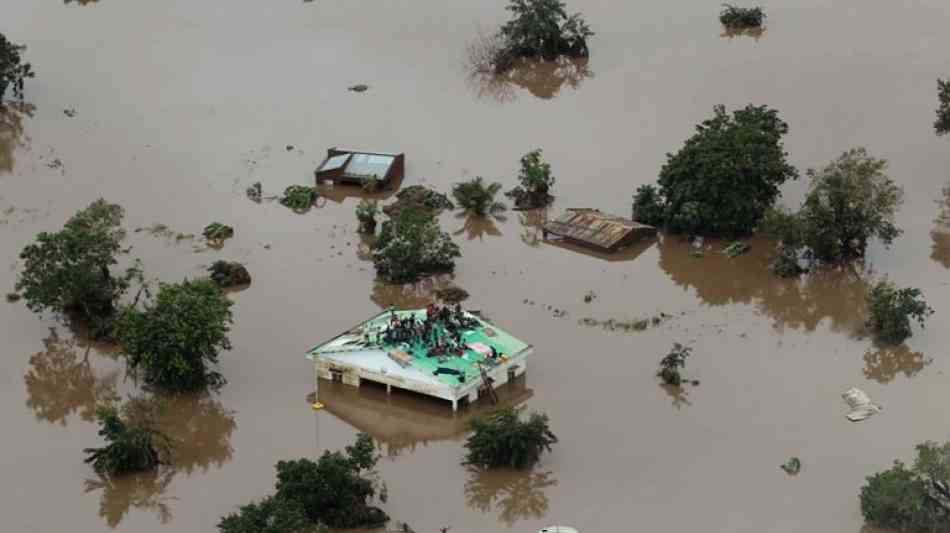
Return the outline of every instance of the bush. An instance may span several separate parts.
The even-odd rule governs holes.
[[[88,448],[83,450],[88,456],[84,462],[92,464],[94,469],[100,474],[115,475],[152,470],[163,462],[163,457],[169,450],[168,438],[153,428],[150,420],[133,420],[128,415],[120,416],[118,409],[110,405],[103,405],[96,408],[96,415],[100,428],[98,434],[106,440],[107,445],[100,448]]]
[[[504,53],[524,57],[540,56],[550,60],[560,55],[567,55],[573,57],[585,57],[589,55],[587,39],[594,35],[579,14],[567,15],[565,3],[559,0],[510,0],[507,9],[514,17],[501,27],[500,34],[507,45]]]
[[[383,207],[383,212],[391,218],[396,218],[402,211],[411,210],[423,213],[430,217],[438,214],[443,210],[456,208],[447,196],[421,185],[414,185],[403,189],[396,194],[397,201],[392,204]]]
[[[467,456],[464,464],[488,468],[498,467],[523,468],[529,467],[538,461],[543,450],[551,451],[551,445],[557,442],[557,437],[549,430],[547,414],[531,413],[527,421],[522,421],[521,416],[524,410],[524,406],[501,408],[485,416],[473,419],[470,423],[471,434],[466,441]]]
[[[912,335],[911,319],[915,319],[922,328],[925,324],[926,318],[933,313],[933,309],[929,307],[922,297],[922,292],[915,288],[909,288],[897,289],[893,283],[886,281],[880,281],[869,290],[867,298],[870,316],[867,325],[876,336],[880,340],[890,344],[899,344]]]
[[[950,477],[950,444],[938,445],[932,442],[926,442],[916,447],[917,455],[913,467],[909,469],[900,461],[896,461],[891,469],[869,476],[860,493],[860,504],[862,513],[866,521],[876,526],[901,530],[917,529],[926,530],[942,530],[950,527],[950,494],[946,487]]]
[[[523,156],[520,161],[521,167],[518,177],[520,185],[505,194],[513,198],[517,207],[525,209],[539,208],[546,206],[553,200],[550,191],[556,180],[552,174],[550,164],[543,161],[541,149],[536,149]]]
[[[213,222],[204,228],[203,235],[212,245],[222,245],[224,240],[233,237],[234,233],[234,229],[230,226],[217,222]]]
[[[936,132],[938,136],[943,135],[950,131],[950,80],[945,81],[938,79],[938,97],[939,105],[936,112],[937,116],[934,126]]]
[[[130,305],[122,311],[116,322],[116,337],[127,358],[129,368],[136,373],[141,369],[145,383],[173,392],[196,391],[207,387],[218,388],[226,382],[222,375],[208,367],[217,364],[219,350],[231,349],[227,335],[232,318],[231,309],[232,304],[217,285],[210,280],[184,281],[177,284],[161,284],[155,300],[144,305],[144,311]]]
[[[725,3],[719,17],[721,23],[728,29],[747,29],[760,27],[763,23],[766,16],[760,7],[750,8],[742,8],[734,6]]]
[[[495,197],[502,187],[500,183],[492,183],[487,185],[483,182],[483,178],[479,176],[471,180],[455,184],[452,189],[452,193],[459,206],[475,215],[482,216],[504,210],[505,206],[501,202],[495,201]]]
[[[375,200],[362,199],[356,208],[356,216],[359,223],[359,232],[366,234],[374,234],[376,225],[376,216],[380,210]]]
[[[239,512],[230,514],[222,518],[217,527],[221,533],[303,533],[307,531],[318,531],[322,533],[327,530],[320,526],[313,527],[302,507],[298,502],[269,496],[259,502],[241,506]]]
[[[692,348],[678,343],[674,343],[672,350],[660,360],[660,369],[657,374],[663,381],[667,385],[676,386],[680,386],[683,380],[679,370],[685,367],[686,360],[691,354]]]
[[[403,210],[395,218],[384,223],[378,238],[372,247],[374,264],[378,274],[389,281],[400,283],[412,282],[427,274],[450,272],[454,270],[454,259],[461,256],[459,248],[451,239],[449,235],[441,230],[437,222],[426,213],[412,210]]]
[[[780,119],[777,112],[766,107],[749,105],[728,115],[722,105],[714,107],[714,116],[696,127],[696,132],[676,154],[670,154],[659,175],[659,192],[641,188],[638,192],[639,204],[651,211],[651,217],[656,215],[657,206],[663,205],[662,223],[673,232],[730,236],[744,235],[752,232],[780,194],[780,186],[788,180],[797,178],[797,170],[787,162],[781,139],[788,130],[787,124]],[[662,198],[663,202],[651,198]]]
[[[34,77],[31,64],[22,62],[21,53],[27,48],[22,45],[14,45],[0,32],[0,101],[4,97],[8,88],[12,90],[13,96],[22,101],[25,79]]]
[[[216,283],[219,287],[226,288],[238,286],[247,285],[251,283],[251,277],[246,267],[242,263],[217,260],[207,269],[210,274],[210,279]]]
[[[317,200],[318,194],[315,187],[311,187],[298,185],[291,185],[285,189],[283,197],[279,200],[281,204],[299,213],[309,210]]]
[[[378,491],[376,481],[370,477],[378,459],[372,439],[366,433],[360,433],[355,444],[346,448],[346,453],[325,451],[317,462],[306,459],[277,462],[277,472],[276,497],[282,501],[298,503],[311,523],[321,523],[333,528],[376,527],[388,521],[386,514],[377,508],[369,506],[367,502],[379,493],[380,499],[385,502],[385,486]]]
[[[661,226],[664,222],[664,206],[662,198],[654,185],[643,185],[638,188],[634,196],[633,209],[633,219],[638,222],[653,226]]]
[[[33,312],[76,313],[83,319],[92,321],[94,332],[99,336],[107,334],[119,299],[128,289],[133,281],[142,282],[142,274],[137,262],[118,277],[113,276],[111,269],[117,262],[121,241],[126,234],[120,227],[124,209],[100,199],[81,210],[68,220],[62,230],[52,233],[43,232],[36,236],[36,242],[25,247],[19,257],[25,263],[15,286]]]

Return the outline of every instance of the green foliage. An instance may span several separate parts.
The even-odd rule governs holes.
[[[452,190],[452,194],[459,206],[473,214],[480,216],[485,216],[490,213],[501,211],[505,209],[504,204],[495,200],[496,194],[501,190],[502,186],[500,183],[485,184],[482,177],[479,176],[471,180],[455,184]]]
[[[84,462],[92,464],[94,469],[101,474],[115,475],[152,470],[162,463],[169,450],[168,438],[153,428],[151,420],[136,420],[127,415],[121,417],[117,408],[111,405],[102,405],[96,408],[96,416],[100,426],[98,434],[106,440],[106,446],[98,448],[88,448],[83,451],[88,455]]]
[[[908,288],[898,289],[893,283],[882,280],[869,289],[867,298],[870,316],[867,324],[869,328],[881,341],[891,344],[899,344],[912,335],[911,319],[915,320],[923,328],[926,318],[934,312],[924,301],[921,290],[914,288]]]
[[[216,283],[219,287],[226,288],[251,284],[251,277],[246,267],[242,263],[217,260],[207,269],[210,274],[210,279]]]
[[[943,135],[950,132],[950,80],[945,81],[938,79],[938,97],[939,105],[936,112],[937,116],[934,126],[936,132],[938,136]]]
[[[378,526],[388,520],[387,515],[377,508],[369,506],[367,502],[377,494],[376,481],[369,477],[378,460],[378,456],[371,438],[366,433],[360,433],[355,444],[346,448],[346,453],[325,451],[317,462],[306,459],[277,462],[276,498],[285,501],[299,503],[310,522],[321,523],[333,528],[372,527]],[[385,501],[385,487],[380,491],[380,499]]]
[[[792,475],[797,475],[801,470],[802,465],[800,459],[797,457],[790,457],[781,467],[787,474]]]
[[[450,236],[441,230],[437,222],[426,213],[413,210],[402,210],[395,218],[384,223],[378,238],[372,247],[374,263],[378,274],[389,281],[400,283],[412,282],[427,274],[449,272],[454,270],[454,260],[461,255],[459,247],[452,241]]]
[[[950,492],[947,485],[950,480],[950,443],[942,445],[926,441],[916,447],[917,456],[913,466],[908,469],[901,461],[896,461],[891,469],[869,476],[860,493],[861,511],[866,521],[876,526],[901,530],[919,529],[924,530],[944,530],[950,527]]]
[[[546,414],[531,413],[526,421],[520,420],[524,410],[523,406],[501,408],[485,416],[475,418],[470,423],[471,434],[466,441],[467,454],[465,464],[487,468],[499,467],[522,468],[530,467],[538,461],[544,450],[551,451],[551,445],[558,441],[557,437],[551,432],[548,424],[549,420]]]
[[[677,386],[681,385],[683,380],[679,370],[685,367],[686,360],[691,354],[692,348],[675,342],[670,352],[661,359],[660,364],[660,369],[657,374],[667,385]]]
[[[788,180],[797,178],[797,170],[787,162],[781,139],[788,130],[787,124],[780,119],[777,112],[765,106],[747,106],[728,115],[722,105],[714,107],[714,116],[696,127],[696,132],[676,154],[670,154],[659,175],[659,195],[664,201],[647,203],[641,192],[641,203],[649,206],[664,205],[663,222],[672,232],[718,235],[743,235],[751,232],[780,194],[780,186]]]
[[[396,194],[397,202],[383,207],[383,212],[391,218],[395,218],[402,212],[408,210],[417,211],[432,217],[444,210],[455,209],[454,205],[445,194],[440,193],[421,185],[414,185],[401,190]]]
[[[114,313],[118,300],[128,289],[133,281],[142,282],[142,272],[136,263],[117,278],[112,275],[111,267],[117,263],[116,257],[120,252],[120,243],[126,233],[119,227],[124,213],[121,207],[100,199],[81,210],[68,220],[62,230],[53,233],[43,232],[37,235],[35,243],[26,246],[19,256],[24,265],[16,284],[16,289],[25,299],[28,307],[34,312],[49,311],[56,313],[76,312],[82,318],[92,321],[97,334],[107,333],[108,322]]]
[[[299,213],[309,210],[317,200],[318,194],[315,187],[311,187],[298,185],[291,185],[285,189],[283,197],[279,200],[281,204]]]
[[[206,387],[217,388],[226,383],[222,375],[208,368],[217,364],[219,350],[231,349],[227,335],[232,318],[230,302],[219,287],[211,280],[186,280],[176,284],[161,283],[155,301],[144,304],[144,311],[132,306],[123,309],[116,322],[116,338],[127,356],[128,365],[133,372],[141,371],[145,382],[163,389],[176,392],[199,390]]]
[[[374,200],[362,199],[356,208],[356,216],[360,226],[360,232],[363,233],[370,234],[374,233],[376,225],[376,217],[379,212],[378,203]]]
[[[218,525],[219,533],[303,533],[309,531],[315,531],[326,532],[325,528],[318,526],[313,526],[302,507],[297,501],[278,498],[269,495],[258,503],[253,503],[241,506],[238,512],[230,514],[222,518]]]
[[[21,53],[27,48],[22,45],[16,45],[9,40],[0,32],[0,101],[4,96],[7,89],[11,89],[14,97],[22,101],[25,79],[34,77],[31,64],[22,62]]]
[[[547,59],[553,59],[560,55],[575,57],[585,57],[589,55],[587,39],[594,35],[579,14],[567,15],[565,3],[559,0],[510,0],[506,9],[512,13],[512,19],[502,26],[500,34],[507,44],[507,52],[518,56],[527,57],[541,56]]]
[[[742,8],[734,6],[725,3],[719,17],[721,23],[727,28],[732,29],[742,29],[757,28],[762,25],[766,17],[761,7],[747,8]]]
[[[550,164],[543,161],[541,149],[536,149],[524,155],[520,160],[521,166],[518,177],[520,185],[514,189],[506,193],[506,196],[513,197],[518,208],[534,208],[543,207],[549,204],[553,198],[549,193],[556,180],[552,174]]]
[[[204,228],[203,235],[209,242],[213,243],[222,244],[224,240],[233,237],[234,233],[234,229],[230,226],[217,222],[213,222]]]
[[[749,244],[745,242],[741,241],[733,241],[725,247],[721,252],[731,258],[735,258],[748,252],[751,248]]]
[[[661,226],[664,222],[664,203],[656,187],[652,185],[643,185],[638,188],[634,196],[633,209],[633,217],[635,221],[645,224],[655,226]]]

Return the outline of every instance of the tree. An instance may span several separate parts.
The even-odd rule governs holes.
[[[410,209],[400,211],[394,219],[384,222],[379,237],[372,247],[374,264],[378,274],[389,281],[400,283],[412,282],[426,274],[449,272],[454,270],[454,259],[461,256],[459,248],[451,239],[449,235],[441,230],[437,222],[425,212]]]
[[[521,185],[506,193],[507,196],[514,198],[517,208],[538,208],[546,206],[553,200],[550,191],[556,180],[552,174],[550,164],[543,161],[541,149],[536,149],[523,156],[520,161],[521,166],[518,178]]]
[[[541,56],[550,61],[559,55],[566,55],[577,57],[588,55],[587,39],[594,35],[578,13],[568,16],[565,3],[559,0],[510,0],[506,9],[511,12],[513,17],[501,28],[500,33],[507,45],[506,53],[523,57]]]
[[[798,171],[787,162],[781,139],[788,130],[787,124],[779,118],[778,112],[767,107],[750,105],[729,115],[721,105],[714,108],[714,116],[696,127],[696,132],[676,154],[669,154],[659,176],[659,199],[649,200],[657,195],[652,190],[640,188],[636,202],[653,213],[663,207],[662,223],[671,231],[710,235],[737,236],[751,233],[780,194],[780,185],[791,179],[797,179]]]
[[[505,467],[521,469],[529,467],[536,463],[544,450],[551,451],[551,445],[559,440],[550,430],[547,415],[534,412],[530,414],[527,421],[520,420],[524,410],[524,406],[501,408],[485,416],[474,418],[468,426],[472,432],[465,444],[467,451],[465,464],[486,468]]]
[[[133,281],[142,282],[142,274],[137,262],[118,277],[112,276],[111,267],[117,263],[116,257],[120,251],[120,243],[126,233],[119,227],[124,213],[121,207],[99,199],[69,219],[62,230],[53,233],[43,232],[37,235],[35,243],[25,246],[19,257],[25,264],[16,283],[16,289],[25,299],[28,307],[35,312],[48,311],[61,314],[71,312],[93,323],[95,333],[101,335],[108,332],[108,324],[115,311],[118,300],[127,290]]]
[[[729,29],[738,30],[754,28],[758,28],[763,24],[765,17],[764,11],[760,7],[748,8],[744,8],[733,6],[728,4],[724,4],[719,19],[723,26]]]
[[[277,462],[276,496],[279,500],[300,504],[310,523],[321,523],[333,528],[372,527],[379,526],[389,518],[379,509],[368,505],[368,501],[379,493],[380,500],[385,501],[385,487],[377,490],[378,482],[370,476],[379,458],[370,435],[359,433],[355,445],[346,447],[345,453],[325,451],[316,462],[306,459]]]
[[[880,341],[890,344],[899,344],[912,335],[911,318],[916,321],[923,328],[927,317],[933,313],[933,309],[928,306],[919,289],[913,288],[898,289],[893,283],[883,280],[873,286],[869,291],[867,297],[870,316],[867,325]]]
[[[655,226],[659,226],[663,224],[664,210],[662,203],[662,199],[656,187],[652,185],[643,185],[638,188],[634,196],[633,211],[633,219],[644,224]]]
[[[4,96],[9,87],[16,99],[23,100],[24,79],[35,77],[30,64],[22,62],[21,53],[27,48],[23,45],[16,45],[10,41],[0,32],[0,101]]]
[[[168,439],[153,427],[150,419],[137,420],[127,415],[121,417],[118,408],[108,404],[97,407],[96,416],[100,426],[98,434],[107,441],[107,445],[99,448],[88,448],[83,451],[88,455],[84,462],[92,464],[97,473],[111,475],[118,475],[155,469],[163,461],[163,457],[169,453]]]
[[[692,348],[678,343],[674,343],[672,350],[660,360],[660,369],[657,374],[663,380],[665,384],[673,386],[680,386],[683,380],[679,370],[685,367],[686,360],[691,354]]]
[[[218,351],[231,349],[227,335],[232,319],[231,309],[232,303],[212,280],[204,279],[171,284],[161,283],[155,301],[144,303],[144,311],[132,306],[125,307],[116,321],[116,338],[126,354],[129,367],[135,373],[141,370],[146,383],[174,392],[193,391],[208,387],[217,389],[227,381],[219,373],[208,368],[218,363]]]
[[[380,212],[376,200],[362,199],[356,208],[356,216],[359,223],[359,232],[370,235],[375,233],[376,223],[376,215]]]
[[[317,200],[318,194],[315,187],[311,187],[298,185],[291,185],[285,189],[283,197],[278,201],[283,205],[298,213],[303,213],[310,209]]]
[[[939,105],[936,112],[937,118],[934,124],[934,127],[937,135],[940,136],[950,132],[950,80],[945,80],[938,79],[938,97]]]
[[[504,204],[495,200],[495,196],[501,190],[502,185],[496,182],[486,185],[480,176],[471,180],[458,183],[453,186],[452,193],[459,206],[473,214],[479,216],[485,216],[490,213],[494,213],[505,209]]]
[[[220,533],[302,533],[306,531],[310,531],[312,526],[300,504],[293,500],[288,500],[269,496],[257,503],[253,503],[241,506],[238,512],[230,514],[222,518],[218,525]],[[314,531],[327,531],[321,527],[315,527]]]
[[[933,442],[925,442],[916,447],[917,456],[913,466],[908,469],[901,461],[896,461],[891,469],[869,476],[860,493],[861,512],[867,521],[876,526],[904,530],[911,529],[942,530],[950,527],[950,491],[947,486],[950,481],[950,443],[941,446]]]

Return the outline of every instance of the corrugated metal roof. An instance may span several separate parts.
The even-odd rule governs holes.
[[[610,249],[619,243],[632,232],[641,232],[655,230],[651,227],[631,220],[606,214],[594,209],[568,209],[556,219],[545,224],[544,229],[552,234],[582,242],[602,248]]]
[[[344,172],[348,175],[358,177],[365,177],[376,176],[380,178],[384,178],[394,161],[394,156],[369,154],[367,153],[353,153]]]

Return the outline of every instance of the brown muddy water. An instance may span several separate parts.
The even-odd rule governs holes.
[[[762,2],[769,16],[765,35],[721,37],[717,2],[571,2],[597,32],[588,64],[522,70],[500,88],[479,86],[463,69],[466,41],[504,20],[504,2],[369,1],[219,2],[116,0],[73,2],[6,0],[0,30],[27,49],[38,76],[27,84],[28,110],[0,120],[0,286],[13,288],[18,251],[39,231],[57,229],[70,214],[101,195],[127,208],[128,243],[155,280],[196,276],[216,258],[243,261],[255,278],[250,288],[233,294],[236,324],[220,369],[230,382],[217,396],[175,399],[168,427],[179,449],[173,470],[109,483],[82,462],[81,449],[98,443],[91,413],[97,397],[134,390],[114,352],[86,345],[53,317],[35,316],[21,303],[0,305],[5,355],[0,361],[2,532],[213,532],[220,516],[273,491],[274,462],[343,447],[361,429],[383,441],[381,472],[391,495],[385,511],[421,532],[534,531],[553,522],[574,525],[582,531],[861,531],[857,494],[864,476],[910,454],[920,440],[948,440],[950,308],[947,297],[950,237],[938,219],[942,189],[950,179],[950,146],[932,133],[937,77],[950,75],[947,2]],[[777,280],[767,272],[769,244],[755,239],[752,253],[732,260],[712,250],[698,260],[676,238],[646,243],[613,260],[538,241],[539,214],[512,213],[488,223],[446,212],[441,221],[463,248],[455,282],[473,294],[469,304],[537,346],[525,383],[507,393],[511,400],[547,412],[561,441],[531,473],[477,473],[461,467],[465,422],[412,398],[326,388],[319,393],[333,407],[314,413],[305,400],[315,387],[304,350],[390,304],[420,302],[436,284],[398,289],[376,284],[353,215],[358,196],[340,193],[305,215],[245,198],[244,188],[261,180],[266,195],[306,182],[328,146],[406,152],[408,184],[425,183],[447,192],[453,181],[478,175],[512,186],[519,156],[541,146],[557,177],[555,211],[568,206],[596,207],[626,215],[634,188],[654,180],[667,152],[676,149],[717,103],[736,108],[751,102],[778,108],[791,127],[785,145],[798,168],[821,165],[856,144],[890,161],[890,173],[907,191],[899,222],[906,233],[890,250],[874,246],[866,272],[825,272],[797,283]],[[937,314],[904,347],[881,350],[861,335],[863,289],[873,275],[922,288]],[[675,340],[695,347],[687,372],[702,384],[671,395],[653,377],[658,361]],[[234,225],[237,234],[219,251],[205,249],[199,241],[130,230],[162,223],[173,233],[198,234],[212,220]],[[886,409],[860,425],[846,422],[840,392],[858,385]],[[581,324],[582,318],[623,323],[661,313],[672,316],[641,331]],[[789,478],[778,466],[793,454],[803,460],[802,474]],[[784,202],[795,205],[805,187],[802,181],[786,186]],[[371,87],[363,94],[346,90],[362,82]]]

